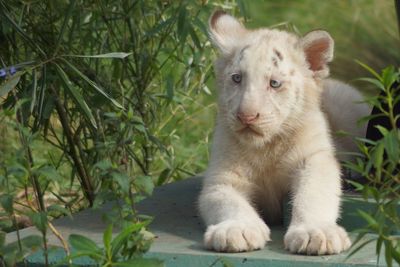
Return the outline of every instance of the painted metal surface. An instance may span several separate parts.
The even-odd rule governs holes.
[[[348,252],[332,256],[315,256],[293,255],[285,251],[283,247],[283,237],[285,230],[283,226],[272,228],[272,241],[263,249],[258,251],[232,254],[214,252],[205,250],[202,245],[202,236],[205,228],[198,215],[196,204],[197,198],[201,185],[201,178],[197,177],[156,188],[152,197],[141,202],[138,207],[141,214],[154,216],[154,220],[149,229],[157,236],[146,257],[156,257],[165,260],[167,266],[203,267],[212,265],[215,261],[222,257],[231,262],[236,266],[247,266],[251,267],[266,266],[329,266],[333,267],[356,266],[377,266],[374,242],[370,243],[349,259],[346,259]],[[106,213],[112,209],[112,205],[107,205],[99,210],[86,210],[74,215],[73,219],[63,218],[54,222],[57,229],[67,238],[71,233],[82,234],[101,244],[103,232],[105,225],[102,220],[102,214]],[[356,208],[366,208],[345,200],[344,205],[345,214],[343,221],[345,227],[350,229],[354,228],[352,224]],[[43,266],[43,260],[42,251],[28,257],[29,266]],[[55,262],[65,256],[60,248],[50,252],[50,261]],[[49,234],[49,244],[60,247],[58,240],[53,236]],[[82,266],[88,266],[92,264],[89,259],[82,259],[75,263]],[[21,231],[22,236],[36,233],[35,229],[28,228]],[[7,234],[7,242],[11,242],[16,239],[15,233]],[[351,234],[353,240],[357,234]],[[219,263],[213,266],[223,266]]]

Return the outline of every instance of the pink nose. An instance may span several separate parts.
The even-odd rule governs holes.
[[[246,124],[247,125],[254,123],[259,117],[259,113],[255,114],[247,114],[240,112],[238,112],[237,117],[240,120],[242,124]]]

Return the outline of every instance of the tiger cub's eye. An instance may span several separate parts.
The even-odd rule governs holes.
[[[233,81],[233,82],[238,83],[240,83],[242,79],[242,78],[241,74],[235,73],[234,74],[233,73],[231,77]]]
[[[277,80],[271,79],[270,81],[270,85],[271,87],[277,89],[275,88],[279,88],[282,84],[281,82]]]

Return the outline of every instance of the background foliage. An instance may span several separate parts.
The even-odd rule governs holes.
[[[78,246],[79,242],[91,243],[85,237],[73,236],[69,244],[60,236],[60,240],[68,255],[70,246],[104,266],[117,262],[139,261],[141,254],[148,249],[152,235],[145,230],[151,219],[136,213],[135,204],[150,194],[154,186],[181,179],[202,172],[207,165],[208,151],[216,108],[214,102],[215,95],[212,72],[212,62],[215,55],[207,39],[206,21],[213,9],[222,8],[239,17],[250,27],[263,26],[277,27],[301,34],[318,27],[329,30],[336,41],[336,59],[332,67],[332,74],[347,81],[366,75],[364,70],[353,62],[355,58],[377,69],[400,62],[395,15],[392,1],[320,1],[269,1],[264,0],[240,1],[172,1],[60,0],[44,1],[0,0],[0,141],[0,203],[2,207],[1,230],[8,231],[34,224],[43,236],[30,237],[5,246],[4,232],[0,232],[0,253],[3,261],[10,265],[30,253],[31,248],[39,246],[47,249],[46,236],[49,231],[58,234],[50,222],[52,218],[72,213],[88,206],[97,206],[106,201],[116,201],[115,214],[108,215],[109,229],[123,226],[119,241],[110,240],[109,230],[104,233],[104,249],[92,245],[88,251]],[[364,91],[374,87],[360,84]]]
[[[133,230],[124,234],[116,244],[110,240],[111,229],[105,232],[103,251],[84,237],[70,236],[70,245],[78,251],[80,256],[85,255],[106,266],[138,258],[148,248],[151,235],[144,230],[150,219],[135,213],[135,204],[152,193],[154,185],[189,176],[204,168],[204,162],[196,164],[191,151],[182,148],[177,160],[174,144],[185,131],[190,135],[188,124],[194,114],[206,108],[201,100],[203,96],[210,93],[206,83],[211,73],[211,50],[207,41],[205,20],[215,6],[200,2],[189,4],[184,1],[60,1],[0,1],[1,30],[0,37],[2,41],[0,50],[3,78],[0,89],[2,130],[3,138],[10,141],[2,144],[4,153],[0,160],[0,176],[3,190],[0,201],[4,210],[4,229],[18,229],[24,217],[27,224],[35,224],[43,237],[4,246],[0,251],[8,266],[23,258],[29,250],[24,247],[44,246],[44,258],[48,264],[46,236],[50,230],[57,234],[49,219],[90,206],[97,206],[105,201],[114,201],[115,207],[107,217],[109,224]],[[196,138],[200,136],[207,141],[207,130],[196,129]],[[61,242],[69,255],[69,245],[59,236]],[[228,8],[233,6],[227,2],[223,5]],[[205,144],[202,153],[208,150]],[[192,145],[198,147],[201,141]],[[79,243],[88,244],[82,247]]]
[[[374,204],[372,209],[368,211],[364,210],[358,210],[358,215],[365,220],[366,225],[362,230],[360,228],[358,237],[353,245],[355,248],[352,253],[353,254],[370,242],[376,241],[376,253],[378,257],[378,262],[382,253],[388,266],[393,266],[393,262],[400,264],[400,173],[400,130],[397,126],[400,119],[400,114],[395,114],[396,106],[400,105],[400,96],[399,92],[400,88],[400,69],[392,66],[385,68],[380,74],[365,65],[363,66],[374,76],[360,79],[371,84],[372,84],[380,90],[380,94],[366,98],[366,102],[377,109],[380,112],[361,119],[366,122],[373,117],[387,118],[390,126],[386,128],[380,125],[376,125],[382,137],[377,140],[371,140],[364,138],[358,138],[359,153],[355,162],[347,162],[346,166],[355,172],[361,175],[365,178],[358,182],[350,181],[361,194],[365,200]],[[374,235],[363,241],[362,238],[370,233],[374,233]]]

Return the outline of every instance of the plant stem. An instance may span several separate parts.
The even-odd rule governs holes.
[[[80,177],[80,181],[83,188],[83,191],[86,197],[89,202],[89,207],[93,206],[94,198],[94,194],[92,186],[88,176],[86,172],[78,155],[73,136],[66,112],[63,105],[62,105],[59,97],[53,86],[50,86],[53,93],[57,112],[59,116],[61,124],[68,142],[69,149],[68,153],[69,153],[77,169],[78,175]]]

